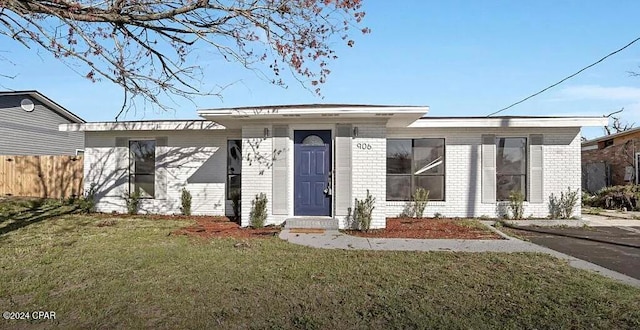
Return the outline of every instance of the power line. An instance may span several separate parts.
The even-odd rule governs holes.
[[[490,117],[496,114],[511,108],[528,100],[536,96],[541,94],[550,89],[557,86],[566,81],[576,76],[586,70],[602,62],[606,59],[622,51],[638,41],[640,41],[640,36],[624,46],[614,51],[603,57],[597,61],[583,68],[571,75],[564,78],[556,83],[549,86],[523,99],[490,114],[486,117]]]

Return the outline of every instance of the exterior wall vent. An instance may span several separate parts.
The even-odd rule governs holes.
[[[26,99],[22,99],[20,105],[23,110],[28,112],[32,112],[35,108],[35,106],[32,100],[25,98]]]

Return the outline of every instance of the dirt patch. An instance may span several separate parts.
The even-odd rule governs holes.
[[[385,229],[376,229],[366,232],[351,230],[344,231],[348,234],[361,237],[386,238],[407,238],[430,239],[503,239],[502,237],[475,221],[460,219],[435,219],[425,218],[421,219],[405,218],[387,218]]]
[[[207,238],[218,237],[247,238],[260,238],[276,236],[280,231],[280,227],[267,227],[258,229],[246,228],[242,228],[237,223],[232,222],[228,219],[224,220],[220,217],[189,217],[197,223],[195,225],[180,229],[172,233],[174,235],[184,235]]]

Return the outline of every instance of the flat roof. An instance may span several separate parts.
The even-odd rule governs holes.
[[[63,124],[59,125],[59,131],[115,131],[138,130],[210,130],[225,129],[225,127],[217,123],[206,120],[197,119],[193,120],[154,120],[142,121],[94,122],[78,124]]]
[[[243,107],[237,107],[206,109],[197,110],[200,116],[206,119],[217,122],[228,127],[240,127],[243,121],[249,120],[256,121],[290,119],[298,117],[309,119],[319,119],[334,118],[343,120],[368,118],[377,118],[386,121],[388,127],[405,127],[428,113],[430,107],[426,106],[385,105],[345,104],[294,104],[292,105],[274,105]]]
[[[424,116],[407,127],[416,128],[429,127],[433,128],[440,127],[567,127],[600,126],[608,124],[608,118],[587,116],[582,117],[570,116],[572,117],[552,116],[518,116],[474,117],[430,117]]]

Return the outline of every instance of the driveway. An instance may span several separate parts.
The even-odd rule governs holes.
[[[530,232],[522,230],[511,229],[513,233],[534,243],[574,257],[579,258],[640,280],[640,227],[589,227],[585,228],[532,228],[549,233]],[[597,240],[608,241],[612,243],[597,242],[583,239],[555,235],[551,233],[593,238]],[[630,247],[634,245],[639,247]]]

